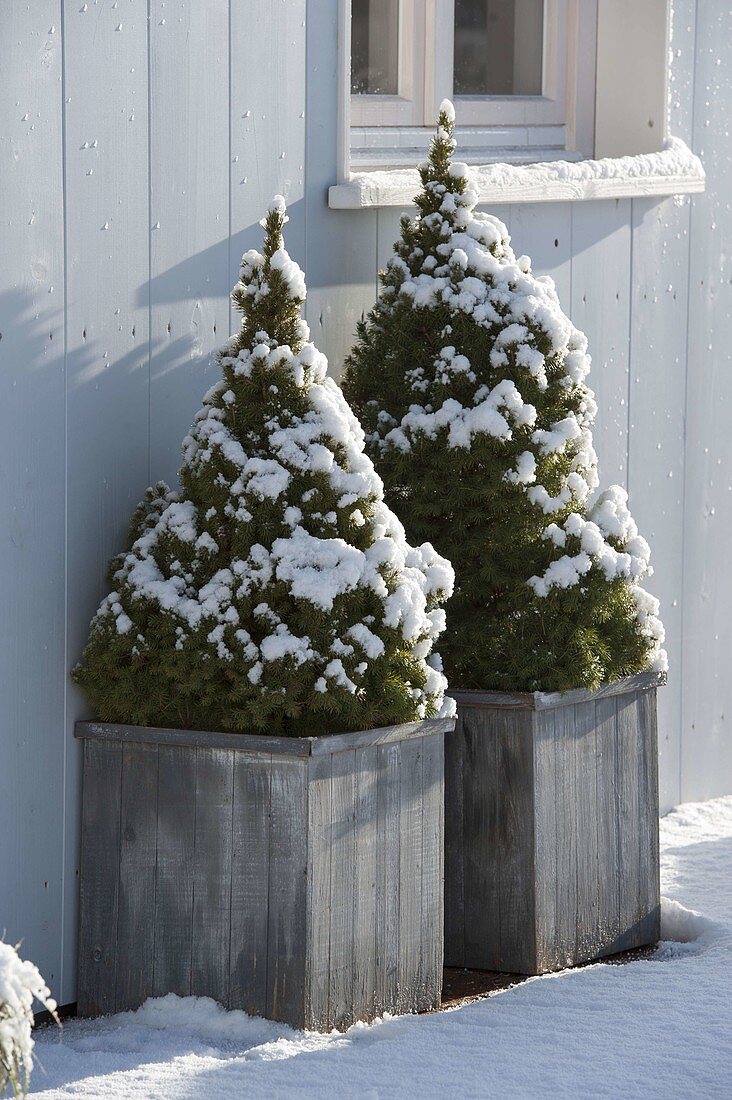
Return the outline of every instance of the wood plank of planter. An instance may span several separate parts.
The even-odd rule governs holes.
[[[557,884],[559,853],[559,841],[557,827],[557,792],[556,709],[548,709],[537,715],[534,749],[535,804],[535,822],[536,956],[537,970],[548,971],[558,969],[561,964],[558,934],[558,897]]]
[[[652,868],[656,870],[648,877],[645,910],[640,913],[638,941],[642,944],[655,942],[660,939],[661,931],[659,830],[655,812],[659,799],[658,782],[657,715],[657,697],[655,693],[642,693],[638,699],[640,737],[639,800],[640,863],[642,868]]]
[[[159,996],[171,992],[183,997],[191,994],[194,861],[194,815],[196,780],[195,755],[181,747],[161,744],[158,748],[158,787],[156,845],[157,851],[155,883],[155,929],[153,995]]]
[[[328,1029],[330,981],[329,975],[330,943],[331,873],[331,756],[319,755],[308,760],[308,846],[307,867],[308,893],[307,914],[307,967],[306,978],[309,995],[306,1011],[307,1027],[318,1030]]]
[[[270,852],[270,830],[272,757],[268,756],[254,759],[249,755],[236,753],[234,763],[232,850],[230,976],[229,1005],[242,1009],[251,1015],[261,1013],[267,1001],[268,953],[268,907]]]
[[[463,707],[481,707],[488,706],[503,709],[518,709],[543,710],[605,699],[633,691],[649,691],[666,684],[666,674],[661,672],[646,672],[616,681],[592,691],[580,689],[563,693],[517,693],[451,689],[449,694]]]
[[[422,740],[422,860],[420,952],[421,956],[419,1000],[420,1006],[426,1008],[440,1004],[444,953],[444,905],[440,903],[444,879],[444,745],[442,737],[433,735]]]
[[[576,962],[589,960],[596,957],[602,946],[599,929],[598,828],[597,795],[597,751],[596,700],[574,705],[574,767],[576,819],[577,894],[573,925],[575,937],[573,957]]]
[[[306,739],[310,742],[310,750],[313,755],[324,754],[332,754],[342,751],[371,746],[397,742],[404,743],[413,739],[451,731],[454,727],[454,718],[434,719],[358,732]]]
[[[617,713],[616,797],[619,826],[618,834],[619,886],[619,905],[621,928],[617,950],[624,951],[638,945],[638,924],[641,890],[645,896],[645,887],[641,880],[639,832],[639,778],[638,774],[639,754],[638,746],[639,734],[637,721],[638,715],[635,693],[616,700]]]
[[[498,896],[491,890],[491,900],[498,912],[499,920],[500,964],[498,969],[505,971],[521,970],[536,957],[535,925],[535,890],[526,890],[526,882],[535,882],[534,841],[534,808],[533,727],[531,714],[512,715],[508,710],[495,715],[495,733],[497,749],[497,774],[502,780],[497,802],[498,821],[494,833],[498,854]]]
[[[463,707],[458,713],[455,730],[445,736],[450,743],[444,750],[444,822],[445,848],[450,851],[451,857],[444,870],[444,923],[445,965],[450,966],[453,960],[465,960],[465,949],[464,838],[464,798],[465,786],[464,769],[465,743],[464,722],[468,709]]]
[[[157,727],[148,727],[92,721],[76,722],[75,733],[76,738],[159,744],[195,746],[214,749],[218,748],[253,754],[293,757],[303,757],[322,754],[331,755],[336,752],[374,745],[403,741],[453,730],[454,718],[428,720],[349,733],[312,737],[268,736],[223,732],[194,731]]]
[[[398,1012],[418,1012],[417,988],[420,965],[422,863],[422,738],[404,742],[401,747],[402,759],[400,790],[399,837],[399,895],[398,934],[399,952],[397,974]]]
[[[104,743],[89,741],[84,744],[84,770],[80,878],[80,917],[78,975],[79,986],[78,1009],[80,1015],[91,1016],[115,1012],[118,907],[119,895],[119,869],[122,762],[122,745],[116,742]]]
[[[556,919],[556,937],[559,966],[570,966],[575,949],[578,907],[578,890],[576,794],[575,706],[571,704],[566,707],[555,709],[555,737],[554,744],[556,756],[555,777],[555,788],[557,843],[557,855],[555,887],[557,892]]]
[[[307,766],[305,760],[280,760],[272,769],[269,856],[267,1003],[266,1014],[269,1018],[286,1022],[304,1021],[307,930],[306,904],[307,842]]]
[[[153,991],[155,943],[155,897],[158,769],[157,746],[131,743],[122,747],[121,840],[119,870],[119,904],[117,938],[117,952],[128,963],[118,973],[115,1011],[137,1008]]]
[[[204,749],[221,749],[265,756],[308,757],[311,751],[310,738],[276,737],[220,732],[195,731],[88,721],[75,723],[75,736],[83,739],[90,738],[101,741],[110,740],[115,741],[200,747]]]
[[[544,693],[538,692],[534,694],[535,709],[539,710],[591,702],[625,695],[631,692],[652,691],[666,683],[667,678],[665,672],[646,672],[624,678],[602,686],[592,691],[582,689],[563,693]]]
[[[341,751],[331,757],[331,835],[330,964],[329,1017],[335,1027],[345,1030],[353,1021],[354,927],[356,848],[355,822],[356,802],[355,749]]]
[[[503,822],[502,785],[496,782],[484,783],[482,778],[487,775],[498,776],[499,736],[498,713],[487,708],[474,710],[471,706],[462,716],[464,741],[463,772],[464,779],[463,838],[465,948],[464,961],[458,964],[470,968],[500,970],[500,936],[501,918],[499,906],[501,846],[497,838]]]
[[[617,702],[615,696],[596,702],[596,730],[597,757],[596,761],[598,822],[598,856],[599,910],[598,921],[599,933],[609,953],[617,952],[620,935],[620,899],[619,822],[617,806],[617,766],[616,762],[618,749],[617,724]]]
[[[354,946],[353,951],[354,978],[353,1019],[372,1020],[376,1013],[376,912],[377,852],[377,745],[355,749],[356,792],[355,839]]]
[[[398,985],[399,938],[400,796],[401,744],[390,743],[378,746],[377,799],[377,812],[379,843],[377,855],[377,878],[376,909],[377,931],[377,974],[376,979],[377,999],[377,1014],[381,1015],[389,1004],[397,1005]]]
[[[193,910],[191,991],[193,995],[209,996],[226,1006],[229,1002],[230,922],[232,872],[231,859],[234,754],[221,749],[196,747],[195,831],[193,869]]]

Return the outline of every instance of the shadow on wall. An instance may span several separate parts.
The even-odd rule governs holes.
[[[57,294],[58,304],[55,308],[43,311],[43,320],[41,321],[36,297],[17,288],[0,292],[0,386],[15,385],[21,376],[18,367],[39,366],[43,363],[48,364],[63,355],[64,344],[63,317],[63,304],[61,296]]]
[[[151,277],[150,281],[141,285],[136,294],[136,306],[191,301],[198,296],[217,297],[222,293],[228,295],[238,279],[240,261],[244,252],[251,248],[261,248],[263,232],[258,220],[167,269]],[[285,230],[285,246],[296,261],[304,268],[305,203],[302,198],[288,205],[289,222]]]
[[[0,761],[0,935],[12,943],[23,941],[23,954],[37,963],[55,995],[59,993],[62,972],[61,917],[63,903],[64,729],[66,682],[66,393],[63,295],[28,279],[28,286],[0,292],[0,407],[3,411],[0,438]]]
[[[18,583],[24,577],[45,585],[48,576],[33,576],[34,563],[49,557],[49,529],[57,518],[63,516],[64,498],[64,324],[62,303],[40,310],[39,296],[15,288],[0,293],[0,403],[3,427],[0,443],[0,589],[3,611],[0,621],[0,639],[12,646],[11,630],[12,618],[7,612],[19,595]]]

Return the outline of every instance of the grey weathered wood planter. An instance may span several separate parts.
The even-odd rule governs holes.
[[[666,677],[652,673],[631,677],[593,692],[513,694],[472,691],[451,692],[459,704],[456,732],[446,739],[445,906],[445,965],[533,974],[555,970],[658,941],[660,932],[656,689]]]
[[[455,725],[449,718],[356,733],[300,739],[143,728],[94,722],[77,723],[76,736],[84,739],[78,1010],[83,1016],[138,1007],[146,998],[170,992],[210,996],[225,1005],[293,1024],[327,1030],[384,1013],[428,1010],[440,1006],[443,959],[443,856],[444,734]]]

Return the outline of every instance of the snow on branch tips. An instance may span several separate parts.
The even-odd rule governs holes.
[[[245,252],[233,299],[242,314],[241,330],[218,353],[222,377],[208,392],[184,442],[179,491],[161,484],[150,490],[133,518],[128,549],[111,564],[112,589],[93,620],[89,643],[76,674],[103,719],[187,728],[260,731],[301,735],[361,729],[431,717],[451,710],[434,642],[446,625],[441,605],[452,593],[453,572],[429,544],[410,546],[400,522],[383,501],[383,485],[364,449],[364,434],[338,386],[327,375],[327,360],[312,343],[300,309],[307,295],[303,272],[285,249],[282,232],[287,219],[284,200],[277,195],[265,215],[263,249]]]
[[[343,388],[365,427],[367,449],[385,483],[387,501],[398,507],[410,540],[429,539],[456,567],[456,590],[442,647],[451,683],[465,687],[517,690],[560,690],[589,687],[650,667],[666,667],[657,603],[639,584],[650,571],[648,547],[632,522],[624,490],[615,485],[598,497],[599,481],[591,432],[598,407],[585,381],[591,365],[585,337],[562,311],[552,278],[534,274],[527,256],[515,256],[506,226],[496,217],[477,210],[472,168],[455,160],[455,110],[447,100],[442,105],[427,161],[418,168],[422,187],[415,199],[417,217],[401,219],[401,235],[381,277],[381,298],[358,330],[358,340],[346,363]]]
[[[45,1007],[57,1021],[56,1004],[36,966],[31,962],[20,958],[16,948],[0,940],[0,1095],[9,1084],[15,1095],[26,1094],[33,1066],[33,1047],[32,1028],[34,1023],[33,1006],[34,999]]]

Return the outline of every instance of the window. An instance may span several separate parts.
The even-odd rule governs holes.
[[[593,10],[593,0],[350,0],[350,115],[354,159],[363,167],[365,161],[395,163],[399,150],[418,148],[424,135],[416,133],[397,135],[360,132],[374,127],[432,127],[440,101],[447,96],[455,101],[460,125],[494,130],[493,134],[472,135],[473,159],[484,157],[488,148],[532,149],[531,160],[538,146],[567,151],[576,132],[574,107],[577,97],[568,93],[575,82],[574,51],[570,49],[570,25],[580,3]],[[528,133],[527,127],[543,127],[541,131]]]
[[[485,168],[473,177],[482,202],[550,201],[702,192],[705,186],[702,164],[677,138],[660,157],[638,164],[632,157],[666,149],[670,0],[339,0],[339,75],[338,180],[329,189],[329,205],[335,209],[410,205],[415,189],[414,165],[425,156],[441,99],[451,97],[456,107],[460,159]],[[607,158],[625,158],[610,166],[552,164],[540,173],[531,170],[532,163]],[[508,162],[518,167],[512,172],[491,172],[494,162]]]

